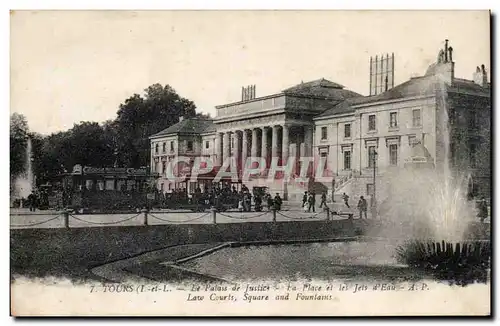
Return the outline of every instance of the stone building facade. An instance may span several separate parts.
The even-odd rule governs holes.
[[[218,167],[229,157],[234,157],[240,170],[247,157],[265,157],[266,167],[261,174],[252,178],[250,185],[264,185],[290,199],[299,198],[304,190],[319,186],[318,191],[326,190],[338,194],[345,192],[370,195],[373,187],[373,172],[382,183],[384,173],[393,169],[401,169],[417,160],[435,168],[443,168],[445,163],[450,162],[451,168],[472,177],[475,192],[489,197],[490,177],[490,135],[491,113],[490,88],[484,66],[478,67],[471,80],[456,78],[452,50],[447,41],[445,48],[439,51],[437,59],[422,76],[416,77],[374,96],[365,96],[346,89],[340,84],[324,79],[301,83],[276,94],[255,98],[255,87],[244,92],[241,101],[217,106],[215,119],[201,122],[189,118],[151,137],[151,168],[153,172],[164,173],[164,167],[159,162],[166,162],[176,155],[201,155],[211,158]],[[335,178],[334,183],[320,183],[312,181],[309,185],[279,182],[270,185],[264,181],[273,157],[279,158],[282,165],[290,157],[296,157],[295,174],[300,171],[300,157],[314,157],[316,162],[322,157],[326,159],[326,172]],[[174,150],[165,152],[157,151],[166,145],[169,150],[172,142]],[[172,189],[161,185],[169,182],[160,177],[159,188]],[[186,130],[187,120],[197,127]]]

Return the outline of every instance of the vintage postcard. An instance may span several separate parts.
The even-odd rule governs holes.
[[[490,11],[11,11],[10,13],[11,40],[10,195],[11,316],[487,316],[491,314],[491,112]]]

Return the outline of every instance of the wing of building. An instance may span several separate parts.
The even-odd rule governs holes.
[[[165,177],[168,163],[178,156],[195,157],[200,156],[211,159],[216,170],[230,157],[234,158],[240,172],[249,157],[265,158],[265,168],[250,179],[248,186],[265,186],[291,200],[301,197],[304,190],[344,192],[369,195],[373,189],[373,171],[380,176],[392,169],[402,169],[409,166],[443,168],[449,165],[453,171],[463,174],[474,180],[474,193],[489,196],[490,190],[490,161],[491,89],[484,66],[479,66],[471,74],[473,78],[469,80],[454,77],[455,63],[452,59],[452,49],[447,45],[439,51],[438,58],[422,76],[412,78],[394,87],[385,86],[385,90],[373,96],[364,96],[347,89],[340,84],[323,78],[298,84],[275,94],[256,97],[255,86],[242,89],[241,101],[217,106],[214,120],[183,119],[177,124],[151,136],[151,170],[164,175],[157,183],[164,192],[180,187],[191,191],[200,184],[196,180],[177,183]],[[315,162],[307,171],[314,176],[319,158],[327,159],[322,174],[334,178],[334,182],[319,182],[313,179],[307,184],[292,181],[268,183],[266,179],[274,157],[280,165],[291,157],[296,159],[292,169],[295,176],[301,173],[300,158],[311,157]]]

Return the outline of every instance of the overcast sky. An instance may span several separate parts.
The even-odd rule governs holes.
[[[341,84],[354,91],[367,95],[369,91],[369,57],[388,52],[395,54],[395,83],[400,84],[412,76],[424,74],[428,65],[435,61],[439,50],[447,37],[452,45],[457,77],[471,79],[476,66],[483,64],[490,70],[489,13],[469,11],[396,11],[390,12],[372,11],[278,11],[149,11],[133,12],[101,11],[65,11],[27,12],[18,11],[11,14],[11,111],[26,115],[31,130],[45,134],[70,128],[79,121],[102,121],[115,118],[119,104],[135,93],[142,94],[143,89],[154,83],[169,84],[182,96],[194,101],[199,110],[215,117],[215,106],[240,100],[242,86],[255,84],[257,97],[272,94],[303,81],[325,78]]]

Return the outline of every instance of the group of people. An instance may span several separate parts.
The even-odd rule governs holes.
[[[251,193],[246,185],[242,185],[240,191],[237,190],[235,186],[230,187],[228,184],[215,184],[210,187],[205,186],[203,192],[199,187],[195,189],[194,193],[190,195],[190,202],[213,207],[218,209],[225,210],[227,206],[231,208],[236,208],[242,212],[249,212],[253,210],[258,212],[263,210],[264,204],[267,204],[268,211],[274,209],[280,210],[282,205],[282,199],[278,193],[273,197],[267,192],[264,193],[258,192]]]
[[[304,210],[304,211],[311,212],[315,212],[316,198],[316,193],[313,191],[309,191],[311,192],[306,191],[303,196],[302,201],[302,206]],[[321,201],[319,207],[320,208],[326,208],[327,206],[326,202],[327,196],[326,192],[323,192],[321,196]]]
[[[362,219],[364,218],[367,219],[368,204],[364,196],[360,196],[360,198],[357,205],[357,208],[359,212],[359,218]],[[349,196],[345,193],[343,193],[342,198],[346,207],[350,209],[349,200]],[[372,203],[371,207],[374,207],[374,203]],[[374,216],[374,214],[376,213],[372,212]]]

